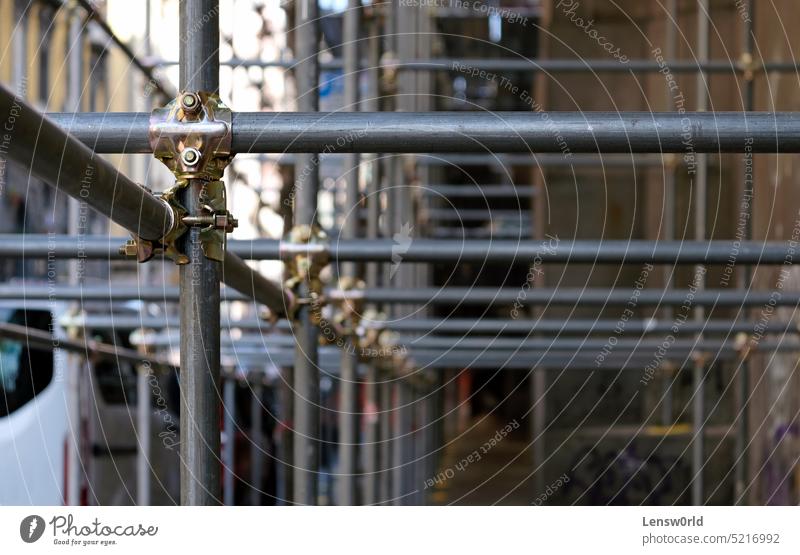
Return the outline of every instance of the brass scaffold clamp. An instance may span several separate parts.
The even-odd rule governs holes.
[[[287,278],[285,284],[287,288],[295,292],[296,296],[295,309],[289,316],[294,319],[296,315],[296,309],[302,306],[309,306],[312,314],[312,319],[318,324],[320,320],[322,308],[324,304],[322,271],[329,263],[329,245],[327,236],[322,230],[315,226],[299,225],[290,230],[286,240],[281,244],[281,258],[285,261],[285,265]]]
[[[164,107],[155,109],[150,118],[149,134],[154,156],[168,167],[176,179],[175,185],[158,196],[171,209],[173,225],[160,241],[147,241],[135,236],[120,249],[121,253],[136,257],[140,263],[148,260],[158,253],[162,253],[179,265],[189,263],[189,258],[182,250],[179,239],[192,227],[201,227],[199,235],[204,255],[210,259],[220,261],[224,259],[227,235],[239,224],[227,209],[226,188],[222,179],[225,169],[234,156],[231,151],[231,111],[214,93],[185,91]],[[194,179],[202,182],[199,211],[190,214],[178,198]]]

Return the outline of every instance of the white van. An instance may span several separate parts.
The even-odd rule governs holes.
[[[91,504],[110,505],[134,504],[136,500],[136,462],[138,441],[135,433],[137,388],[135,367],[131,363],[106,360],[87,361],[85,357],[57,349],[59,340],[66,338],[66,331],[56,324],[66,312],[66,305],[47,302],[0,302],[0,320],[52,332],[54,350],[29,347],[24,342],[0,338],[0,473],[0,505],[25,505]],[[179,503],[178,430],[177,388],[175,375],[160,375],[154,372],[148,379],[152,407],[150,452],[151,482],[151,504]],[[129,348],[127,334],[101,330],[88,332],[97,340]]]

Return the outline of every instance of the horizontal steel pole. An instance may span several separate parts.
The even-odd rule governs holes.
[[[527,226],[531,226],[531,219],[528,209],[506,210],[481,208],[475,209],[451,208],[423,208],[420,212],[423,219],[431,224],[441,222],[493,222],[498,223],[501,221],[509,223],[517,223]]]
[[[531,289],[524,291],[518,288],[462,287],[446,287],[442,288],[402,289],[368,289],[357,291],[331,290],[325,295],[332,300],[361,300],[373,303],[402,304],[461,305],[481,306],[519,303],[524,306],[569,306],[574,305],[589,306],[624,305],[630,302],[634,291],[633,287],[613,290],[596,288],[588,289]],[[800,292],[788,292],[776,293],[767,291],[703,290],[691,294],[687,291],[677,290],[650,290],[640,290],[636,302],[637,306],[698,306],[715,307],[763,306],[771,303],[777,306],[797,306],[800,302]]]
[[[536,192],[535,186],[522,184],[518,185],[474,185],[470,184],[460,185],[430,185],[424,184],[419,186],[423,194],[430,197],[455,198],[502,198],[519,199],[527,202]]]
[[[499,154],[423,154],[416,157],[415,164],[422,166],[452,166],[457,167],[490,166],[497,168],[506,168],[510,166],[532,166],[554,168],[579,169],[583,168],[608,170],[615,169],[625,170],[651,168],[662,168],[670,163],[669,154],[641,154],[634,157],[629,154],[607,154],[603,155],[580,153],[570,156],[555,154]],[[683,162],[682,156],[676,161]]]
[[[601,320],[579,319],[553,320],[476,319],[459,318],[446,320],[428,319],[408,319],[384,322],[362,322],[363,327],[371,329],[387,329],[397,332],[472,334],[487,334],[508,335],[557,334],[561,335],[580,334],[617,334],[621,324],[616,320]],[[708,320],[701,323],[689,321],[680,326],[676,334],[727,334],[752,333],[759,322],[714,320]],[[630,335],[666,333],[672,332],[675,322],[670,320],[639,319],[626,321],[621,336]],[[796,322],[776,322],[767,323],[764,333],[780,334],[785,333],[800,333],[800,328]]]
[[[703,241],[589,240],[567,241],[554,239],[545,241],[527,240],[472,240],[467,242],[457,239],[414,239],[402,255],[402,262],[448,263],[469,262],[504,263],[571,263],[604,264],[625,263],[741,265],[746,264],[772,265],[792,263],[798,247],[788,243],[777,242]],[[117,249],[127,239],[123,237],[16,234],[0,234],[0,257],[71,259],[75,258],[98,259],[123,259]],[[316,252],[327,252],[333,262],[392,262],[396,256],[397,245],[393,240],[373,239],[333,240],[328,246],[316,245],[311,248]],[[244,259],[263,260],[285,259],[308,250],[308,245],[288,243],[273,239],[228,240],[226,252]],[[237,269],[243,275],[247,272],[240,261],[226,260],[226,266]],[[238,290],[249,293],[253,290],[250,282],[238,283]]]
[[[597,320],[583,319],[553,320],[475,319],[459,318],[442,320],[425,318],[421,319],[405,319],[394,321],[377,321],[361,320],[363,329],[386,329],[398,332],[409,332],[443,334],[496,334],[501,336],[540,334],[617,334],[620,324],[615,320]],[[121,331],[141,329],[163,329],[178,328],[177,318],[168,318],[125,314],[111,315],[92,315],[65,318],[62,323],[65,327],[76,326],[91,330],[114,329]],[[751,333],[760,322],[713,320],[708,320],[701,323],[688,321],[679,328],[678,334],[685,335],[701,333],[705,335]],[[667,333],[672,331],[674,320],[638,319],[626,321],[621,336],[629,335]],[[234,320],[222,318],[222,328],[233,328],[251,331],[256,330],[266,333],[273,331],[291,331],[288,322],[282,321],[275,325],[259,319]],[[800,333],[800,328],[796,322],[770,321],[763,331],[768,334]]]
[[[0,85],[0,118],[6,122],[4,133],[8,135],[4,157],[20,165],[30,171],[32,175],[56,189],[86,204],[128,230],[148,240],[160,239],[172,227],[172,213],[167,206],[148,191],[123,175],[111,164],[97,155],[88,147],[69,135],[32,107],[4,87]]]
[[[523,338],[473,337],[460,338],[436,336],[426,336],[415,338],[401,335],[397,340],[399,345],[403,345],[413,352],[418,349],[432,350],[437,349],[461,351],[466,350],[504,350],[525,352],[530,351],[539,351],[545,353],[551,351],[587,352],[596,354],[604,349],[620,353],[635,353],[641,351],[654,351],[667,344],[664,338],[634,339],[619,339],[612,343],[607,339],[565,338]],[[669,341],[667,349],[683,352],[712,353],[723,351],[740,351],[747,344],[733,340],[722,341],[716,340],[684,340]],[[796,341],[768,342],[758,343],[757,349],[761,351],[800,352],[800,344]]]
[[[702,112],[680,113],[622,112],[528,112],[337,112],[333,113],[241,112],[233,114],[232,148],[236,153],[333,152],[355,152],[372,153],[497,152],[559,153],[566,158],[575,153],[680,153],[688,155],[724,152],[791,153],[800,151],[800,114],[789,112]],[[99,152],[150,152],[149,114],[63,113],[50,115],[53,121]]]
[[[398,289],[328,290],[324,296],[332,301],[361,300],[368,302],[393,304],[458,304],[479,306],[520,303],[525,306],[537,306],[546,305],[559,306],[582,305],[587,306],[624,305],[631,301],[634,288],[603,289],[599,288],[583,289],[531,289],[523,292],[515,288],[472,287],[474,288],[449,287],[445,288]],[[52,300],[117,301],[138,299],[150,302],[177,302],[179,289],[170,286],[156,287],[117,286],[112,288],[105,286],[57,286],[21,284],[0,285],[0,300]],[[638,292],[636,306],[707,306],[727,307],[772,305],[777,306],[795,306],[800,304],[800,292],[786,292],[723,290],[699,290],[693,293],[681,290],[644,289]],[[250,296],[223,289],[222,300],[246,300]]]
[[[716,353],[724,351],[739,351],[748,346],[747,342],[734,339],[719,340],[670,339],[671,333],[662,337],[643,338],[622,338],[615,333],[613,342],[607,338],[519,337],[460,337],[429,335],[419,337],[397,336],[391,349],[404,349],[413,354],[418,350],[462,353],[490,351],[510,351],[528,354],[566,353],[570,354],[597,355],[607,349],[609,353],[646,355],[663,347],[678,353]],[[263,335],[251,334],[231,336],[223,333],[222,343],[236,349],[263,349],[267,351],[292,347],[296,341],[291,334],[273,334]],[[761,352],[800,352],[800,341],[794,340],[764,341],[750,347]],[[174,345],[179,337],[178,333],[138,334],[134,343],[160,347]],[[755,333],[752,327],[749,332]]]
[[[744,72],[753,69],[735,60],[711,60],[707,62],[694,62],[686,60],[665,61],[665,67],[653,60],[630,60],[625,63],[613,60],[595,59],[572,60],[566,59],[546,59],[538,60],[522,58],[477,58],[473,59],[431,58],[432,59],[388,60],[381,64],[380,68],[407,71],[454,71],[462,73],[469,69],[493,71],[543,72],[564,73],[658,73],[667,70],[672,73],[694,73],[698,72],[731,74]],[[221,62],[220,65],[230,67],[251,67],[293,69],[297,63],[295,60],[264,60],[240,58],[232,58]],[[773,61],[758,65],[754,70],[770,73],[790,73],[800,71],[800,66],[792,62]],[[343,62],[340,58],[320,63],[322,69],[343,69]],[[164,66],[172,66],[178,63],[173,60],[158,60],[155,65]],[[362,63],[361,70],[375,69]]]
[[[553,352],[539,354],[516,351],[456,352],[443,353],[442,351],[420,350],[406,353],[416,369],[458,368],[524,370],[553,367],[572,370],[618,370],[623,369],[641,372],[647,365],[693,365],[692,352],[668,351],[657,361],[653,354],[631,356],[614,354],[597,363],[597,353],[579,355]],[[243,347],[223,351],[223,355],[230,363],[239,365],[270,364],[277,366],[291,365],[293,358],[290,350],[278,349],[271,351]],[[326,373],[337,374],[342,353],[334,348],[321,348],[320,353],[320,367],[324,368]],[[713,356],[716,362],[736,360],[738,355],[732,351],[726,351]]]
[[[58,349],[83,355],[96,357],[114,362],[124,361],[139,364],[148,364],[156,368],[173,369],[177,368],[166,360],[159,357],[144,355],[135,350],[95,341],[89,338],[83,339],[55,338],[47,331],[9,323],[0,323],[0,337],[25,343],[29,348],[50,351]]]

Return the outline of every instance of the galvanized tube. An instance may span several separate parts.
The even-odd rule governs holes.
[[[136,502],[138,506],[150,506],[151,475],[152,476],[150,457],[151,447],[152,421],[152,394],[149,382],[151,376],[149,367],[145,365],[137,365],[137,396],[136,425],[137,439],[136,482],[137,489]]]
[[[630,60],[624,64],[614,60],[594,59],[571,60],[567,59],[493,58],[431,58],[426,59],[388,60],[382,64],[370,64],[362,65],[361,70],[367,70],[372,68],[405,71],[451,71],[460,72],[478,70],[534,73],[538,72],[555,73],[584,73],[588,75],[595,73],[656,73],[663,70],[662,66],[651,60]],[[708,73],[725,74],[743,73],[746,69],[740,62],[728,60],[710,60],[706,62],[683,60],[675,60],[668,57],[666,63],[672,73],[695,73],[701,71]],[[235,67],[258,67],[263,68],[276,67],[292,70],[298,62],[292,59],[282,60],[265,60],[232,58],[220,63],[224,66]],[[800,70],[800,66],[790,61],[771,61],[759,66],[759,70],[768,73],[794,73]],[[333,59],[320,64],[321,69],[341,69],[344,64],[343,59]],[[156,65],[163,66],[175,65],[176,61],[158,60]]]
[[[380,428],[381,420],[387,417],[381,412],[385,407],[379,389],[379,375],[376,361],[368,362],[364,391],[365,405],[363,423],[364,442],[362,447],[364,480],[363,505],[376,505],[381,498],[379,487],[379,468],[385,463],[380,456],[379,441],[382,437]],[[378,111],[380,107],[380,72],[378,68],[381,52],[382,20],[378,17],[371,17],[369,25],[367,54],[370,68],[367,72],[367,93],[361,104],[361,109],[367,111]],[[366,183],[366,201],[367,209],[366,238],[375,240],[379,237],[380,203],[380,160],[377,155],[371,154],[364,157],[364,167],[368,169]],[[367,262],[365,269],[365,280],[367,285],[374,287],[379,286],[379,277],[380,265],[374,262]]]
[[[457,304],[467,306],[480,306],[508,304],[518,301],[524,306],[548,305],[553,306],[601,306],[626,304],[632,295],[629,289],[533,289],[526,292],[526,296],[522,298],[517,290],[486,287],[452,288],[392,289],[367,289],[359,291],[330,291],[325,294],[331,300],[356,299],[372,302],[404,304]],[[637,306],[671,305],[680,307],[709,306],[717,307],[762,306],[770,304],[777,306],[797,306],[800,302],[800,293],[794,292],[779,295],[766,291],[752,291],[744,295],[741,291],[717,290],[692,291],[647,289],[638,296]]]
[[[602,240],[548,241],[526,240],[499,240],[419,239],[415,238],[403,255],[403,262],[447,263],[452,262],[517,263],[564,263],[615,264],[622,263],[746,265],[783,265],[792,261],[792,245],[787,242],[729,241],[723,240],[691,241]],[[263,283],[250,267],[235,258],[259,260],[278,260],[309,251],[307,245],[284,242],[274,239],[228,240],[224,270],[226,283],[280,312],[281,305],[292,302],[291,296],[275,285]],[[74,258],[115,260],[123,258],[117,248],[125,241],[125,237],[86,236],[79,239],[65,235],[0,234],[0,256],[7,257],[66,259]],[[391,262],[395,245],[391,239],[338,239],[325,246],[315,247],[321,252],[327,252],[334,262]]]
[[[223,486],[223,498],[225,506],[233,506],[235,503],[235,462],[234,458],[235,448],[235,440],[236,428],[235,424],[236,410],[236,381],[232,379],[225,379],[223,382],[223,429],[225,436],[224,448],[222,452],[222,464],[224,469]]]
[[[231,252],[226,250],[224,262],[221,267],[221,273],[222,281],[229,287],[266,306],[275,317],[282,317],[291,311],[294,301],[294,297],[292,293],[267,279],[251,268],[240,258]],[[227,291],[222,300],[228,299]]]
[[[738,413],[735,440],[734,481],[735,499],[736,506],[745,503],[744,495],[750,483],[749,446],[750,439],[749,420],[750,375],[751,368],[750,358],[746,357],[736,371],[736,382]],[[752,217],[754,198],[752,167],[752,156],[745,154],[743,187],[741,195],[740,207],[741,213],[740,217],[744,219],[744,231],[742,239],[750,241],[753,235]],[[744,34],[743,41],[744,47],[743,56],[752,59],[755,54],[755,1],[750,0],[746,3],[747,15],[743,24]],[[755,105],[755,88],[754,75],[745,75],[743,106],[744,110],[752,110]],[[753,270],[745,266],[741,271],[741,290],[748,290],[752,284]]]
[[[691,497],[693,505],[700,506],[705,504],[703,473],[705,465],[705,379],[706,365],[701,358],[694,362],[693,375],[692,420],[693,424]],[[700,241],[705,240],[707,223],[708,169],[708,159],[706,154],[701,153],[697,155],[697,174],[693,189],[694,194],[695,226],[695,240]],[[711,17],[709,0],[700,0],[697,9],[697,58],[701,63],[709,59],[709,37]],[[705,72],[701,71],[696,74],[696,91],[699,113],[708,110],[709,84]],[[696,270],[696,281],[698,289],[705,289],[705,273],[699,265]],[[705,312],[703,306],[695,306],[694,311],[694,320],[701,324],[705,317]],[[698,334],[698,340],[702,339],[702,334]]]
[[[96,211],[110,218],[126,229],[148,240],[160,239],[172,225],[172,214],[168,207],[149,192],[118,172],[116,168],[60,129],[23,100],[4,87],[0,85],[0,116],[5,121],[6,133],[10,138],[4,151],[4,157],[29,169],[32,175],[70,196],[83,201]]]
[[[338,416],[339,436],[338,450],[339,464],[337,479],[337,504],[349,506],[357,505],[356,477],[357,469],[359,432],[357,371],[359,362],[356,350],[347,345],[343,350],[339,380],[339,412]],[[344,13],[343,45],[344,69],[344,112],[357,112],[359,95],[358,51],[360,0],[348,0],[347,7]],[[359,235],[360,221],[359,156],[355,153],[350,153],[345,156],[343,168],[344,186],[345,190],[343,208],[345,216],[341,231],[342,238],[353,239]],[[341,267],[341,277],[352,282],[357,278],[357,268],[353,262],[344,262]],[[356,336],[352,335],[350,341],[354,346],[358,340]]]
[[[639,351],[634,354],[621,352],[598,362],[598,350],[584,352],[562,351],[476,350],[453,351],[423,350],[408,351],[417,368],[431,369],[458,368],[508,370],[538,371],[545,368],[558,367],[567,370],[609,370],[617,372],[621,370],[641,372],[648,364],[658,368],[665,364],[691,366],[696,351],[668,351],[664,357],[657,356],[653,351]],[[292,353],[288,348],[268,351],[262,348],[238,348],[226,352],[231,356],[237,356],[240,362],[259,363],[267,358],[277,365],[289,363],[292,359]],[[321,362],[326,367],[326,371],[336,375],[340,361],[340,352],[335,349],[321,349]],[[716,362],[734,361],[738,354],[732,350],[724,350],[713,355]],[[398,445],[394,436],[392,453]],[[396,407],[390,411],[393,416],[397,416]],[[397,470],[392,462],[391,472]]]
[[[53,340],[53,336],[49,332],[10,323],[0,323],[0,337],[22,342],[30,349],[52,351],[56,349],[79,354],[85,357],[91,356],[114,362],[121,361],[144,365],[153,368],[173,370],[173,366],[165,359],[140,353],[134,350],[121,347],[111,344],[101,343],[87,338],[83,339],[69,339],[59,338],[57,342]]]
[[[369,288],[355,291],[329,290],[324,294],[327,299],[337,301],[348,299],[377,303],[398,304],[459,304],[477,306],[511,304],[518,300],[524,306],[550,305],[557,306],[583,305],[588,306],[622,305],[630,301],[630,290],[593,288],[589,289],[542,289],[527,291],[525,298],[519,298],[519,292],[510,288],[477,287],[469,288],[453,287],[444,289],[430,288],[408,289]],[[133,286],[108,287],[87,285],[82,287],[21,285],[0,285],[0,299],[62,300],[102,301],[107,302],[137,299],[155,302],[169,303],[178,301],[178,290],[174,287],[143,289]],[[692,307],[697,306],[713,306],[719,308],[746,306],[752,307],[770,304],[774,306],[795,306],[800,304],[800,292],[784,292],[779,296],[769,291],[752,291],[745,293],[734,290],[706,290],[697,292],[677,290],[644,289],[639,293],[637,304],[641,306],[667,305]],[[227,291],[223,294],[226,300],[242,300],[248,297]]]
[[[312,321],[309,307],[301,307],[297,313],[294,332],[296,339],[294,374],[294,423],[295,429],[293,462],[294,474],[294,503],[302,505],[316,505],[318,500],[318,479],[320,448],[320,400],[318,354],[318,330]],[[295,73],[298,97],[298,110],[315,112],[319,108],[318,93],[319,76],[318,53],[320,39],[319,12],[316,0],[298,0],[295,4],[295,50],[298,63]],[[310,226],[315,223],[319,185],[319,160],[316,154],[305,154],[297,158],[295,163],[294,206],[294,226]],[[299,293],[302,298],[308,295],[308,282],[299,284]],[[234,142],[238,133],[234,126]]]
[[[364,321],[361,326],[365,329],[386,329],[398,332],[412,332],[442,334],[494,334],[503,336],[535,333],[567,335],[574,334],[613,334],[618,327],[618,321],[595,319],[533,319],[529,320],[513,319],[426,318],[395,321]],[[111,329],[122,331],[141,329],[166,329],[178,327],[177,319],[169,318],[121,314],[117,315],[90,315],[65,319],[60,322],[67,327],[82,327],[88,330]],[[742,320],[730,321],[717,319],[704,321],[700,326],[693,322],[686,322],[681,326],[676,335],[696,334],[702,331],[705,335],[724,334],[753,333],[758,322]],[[640,319],[626,321],[623,335],[665,333],[671,332],[675,322],[665,319]],[[223,320],[223,328],[235,328],[243,330],[257,330],[265,334],[275,331],[285,332],[290,329],[288,322],[280,322],[273,328],[269,323],[259,319]],[[765,334],[798,334],[800,330],[797,324],[789,321],[770,321],[763,329]]]
[[[692,113],[614,112],[386,112],[330,113],[307,111],[303,112],[239,112],[233,114],[233,151],[237,153],[308,153],[312,152],[409,153],[485,152],[562,153],[566,143],[571,153],[686,153],[685,132],[691,135],[694,153],[741,153],[746,149],[741,137],[753,136],[752,153],[800,153],[800,114],[792,112],[696,112]],[[70,114],[50,114],[49,118],[98,152],[152,152],[148,137],[149,115],[128,113],[105,114],[101,113]],[[551,131],[559,128],[558,140]]]
[[[181,505],[215,505],[221,503],[220,459],[220,264],[204,256],[199,235],[200,227],[191,227],[183,240],[184,252],[189,256],[189,264],[180,267],[180,348],[181,368],[180,377],[181,399],[180,411],[181,433]],[[181,0],[179,4],[180,36],[180,89],[187,91],[219,92],[219,6],[217,0]],[[204,182],[193,178],[179,198],[189,215],[199,214],[202,208],[201,194]]]
[[[250,505],[255,506],[261,505],[263,479],[264,449],[262,444],[263,428],[262,424],[263,420],[263,412],[262,399],[263,385],[257,381],[251,385],[250,412],[250,421],[251,419],[250,436]]]

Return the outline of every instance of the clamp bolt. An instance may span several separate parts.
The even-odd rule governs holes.
[[[188,147],[181,152],[181,159],[186,166],[193,166],[197,164],[200,160],[201,156],[200,152],[196,148]]]
[[[195,93],[184,93],[181,97],[180,101],[181,107],[186,113],[193,114],[198,112],[201,106],[201,102],[199,96]]]
[[[119,247],[119,254],[126,257],[136,257],[138,253],[136,242],[129,240],[124,244]]]

